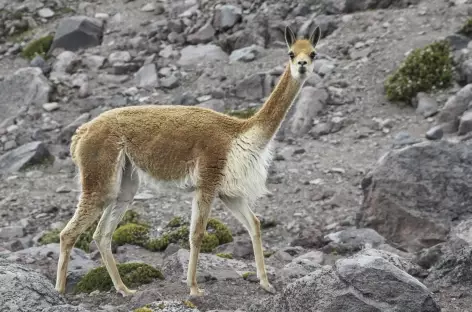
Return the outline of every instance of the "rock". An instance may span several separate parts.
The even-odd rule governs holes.
[[[62,74],[66,73],[69,74],[73,73],[74,68],[78,66],[80,62],[80,58],[78,57],[76,53],[69,51],[62,51],[56,58],[56,60],[53,65],[53,70],[52,77],[56,74]]]
[[[7,239],[20,238],[24,236],[24,228],[21,226],[8,226],[6,227],[1,227],[0,230],[0,239]]]
[[[63,144],[69,144],[72,136],[75,132],[77,128],[87,121],[88,121],[90,117],[90,113],[85,113],[81,115],[71,123],[63,128],[58,136],[57,141]]]
[[[331,61],[322,59],[320,60],[315,60],[313,66],[314,64],[314,71],[322,77],[328,74],[332,71],[334,70],[335,66]]]
[[[456,95],[450,97],[440,112],[438,116],[438,124],[443,124],[443,130],[447,133],[452,133],[457,131],[459,123],[459,119],[462,115],[468,108],[469,103],[472,101],[472,84],[468,84],[461,89]]]
[[[143,88],[155,88],[159,86],[159,81],[155,63],[150,63],[152,64],[147,64],[141,67],[135,75],[136,84],[140,87]]]
[[[54,11],[53,11],[49,8],[43,8],[37,11],[38,15],[43,18],[50,18],[54,16],[55,15]]]
[[[440,308],[434,300],[429,290],[416,279],[387,261],[381,257],[376,256],[358,255],[352,258],[337,260],[334,267],[323,267],[289,284],[278,294],[249,307],[248,312],[305,312],[309,311],[340,312],[352,311],[361,312],[385,311],[420,312],[439,312]]]
[[[258,100],[264,97],[264,92],[263,77],[261,77],[261,74],[253,74],[244,79],[236,85],[235,90],[235,95],[241,99],[252,100]]]
[[[156,301],[158,302],[153,302],[148,304],[147,306],[150,310],[150,312],[199,312],[198,308],[191,307],[186,304],[182,301]]]
[[[180,83],[179,82],[179,78],[175,75],[173,74],[169,76],[164,78],[161,78],[160,81],[160,86],[165,88],[172,89],[177,87]]]
[[[309,86],[305,86],[301,91],[297,102],[295,106],[295,111],[293,115],[289,121],[289,131],[295,136],[299,137],[307,133],[312,129],[313,125],[313,119],[322,111],[326,104],[328,98],[328,94],[325,89],[322,89]]]
[[[468,133],[472,131],[472,110],[469,110],[464,113],[460,119],[458,131],[457,135],[463,135]]]
[[[419,92],[416,97],[418,104],[417,103],[416,113],[421,115],[426,118],[430,117],[434,115],[438,112],[438,105],[436,101],[431,97],[427,94],[422,92]]]
[[[148,3],[143,6],[140,10],[144,12],[151,12],[155,10],[156,10],[156,4],[151,2],[152,3]]]
[[[238,239],[230,243],[219,246],[216,250],[217,253],[228,253],[232,255],[234,259],[253,259],[254,255],[252,243],[250,240]]]
[[[42,164],[51,160],[53,157],[48,150],[43,142],[35,141],[36,142],[31,142],[21,146],[0,156],[0,174],[11,173],[22,170],[26,169],[27,167]]]
[[[58,305],[65,304],[64,300],[56,290],[50,281],[44,276],[25,266],[7,261],[0,258],[0,292],[2,299],[2,309],[6,309],[6,311],[38,311]]]
[[[258,57],[264,52],[264,48],[256,45],[251,45],[251,46],[235,50],[229,55],[230,63],[241,62],[249,62],[254,60]]]
[[[437,125],[428,130],[425,136],[428,140],[440,140],[443,136],[444,135],[443,126],[441,125]]]
[[[97,71],[102,68],[105,62],[106,58],[102,56],[98,55],[93,55],[87,54],[82,60],[82,64],[83,64],[88,68],[94,71]]]
[[[210,19],[208,22],[201,27],[198,31],[193,34],[191,34],[187,37],[187,41],[192,44],[207,43],[211,41],[215,35],[215,31],[216,32],[211,23]]]
[[[376,248],[385,242],[385,238],[372,229],[365,228],[363,229],[352,229],[344,230],[326,235],[324,240],[329,243],[321,249],[326,253],[330,253],[335,252],[338,254],[351,254],[365,248]]]
[[[225,62],[228,60],[228,56],[220,47],[213,44],[201,44],[195,45],[187,46],[181,50],[181,56],[177,63],[180,65],[197,65],[202,63],[211,62],[213,63],[218,62]]]
[[[61,19],[56,29],[54,39],[50,49],[51,51],[57,48],[61,48],[70,51],[74,51],[100,45],[102,41],[104,28],[104,24],[102,20],[97,19],[85,16],[72,16]]]
[[[211,254],[200,253],[200,256],[197,269],[197,277],[202,283],[208,280],[216,279],[217,280],[229,280],[240,279],[242,278],[240,272],[251,272],[255,271],[255,267],[238,260],[221,258]],[[180,280],[186,276],[189,257],[189,251],[181,248],[178,252],[166,258],[162,268],[166,279],[176,280]],[[272,269],[268,266],[268,272]]]
[[[108,56],[108,60],[112,65],[116,63],[125,63],[131,61],[131,56],[129,52],[127,51],[116,51],[114,52],[113,52]]]
[[[132,296],[129,304],[129,308],[133,310],[162,299],[162,295],[155,289],[145,289],[145,290],[138,292],[133,296]]]
[[[448,41],[452,51],[458,51],[464,49],[466,49],[470,40],[469,38],[463,35],[459,34],[453,34],[446,36],[445,40]]]
[[[382,156],[373,170],[368,173],[361,183],[364,194],[363,203],[357,217],[357,227],[371,227],[390,241],[396,243],[405,250],[414,251],[432,246],[438,243],[445,241],[452,221],[467,217],[472,213],[472,186],[466,182],[472,173],[472,150],[468,146],[441,141],[435,142],[427,141],[398,150],[393,150]]]
[[[58,243],[53,243],[45,245],[32,247],[14,252],[7,259],[14,261],[18,263],[27,264],[31,267],[34,267],[40,271],[40,273],[51,279],[54,279],[56,275],[57,263],[59,256],[60,247]],[[75,286],[86,273],[92,269],[100,265],[96,263],[82,250],[74,247],[71,252],[70,260],[68,269],[67,284],[67,290],[72,290]]]
[[[43,74],[48,74],[51,70],[51,66],[46,62],[42,56],[38,55],[37,55],[31,60],[30,65],[31,67],[35,67],[40,68]]]
[[[177,97],[173,99],[173,103],[179,105],[194,105],[198,104],[198,101],[196,97],[189,91],[188,91],[181,94],[177,95]]]
[[[468,246],[472,247],[472,219],[466,219],[468,220],[464,220],[454,227],[455,228],[451,230],[451,237],[459,239],[464,241],[464,242],[468,244]]]
[[[43,309],[41,312],[90,312],[90,311],[85,309],[85,308],[79,306],[75,306],[67,304],[63,305],[55,306]]]
[[[305,248],[318,248],[322,246],[324,242],[323,241],[323,236],[320,230],[319,230],[315,228],[307,228],[302,231],[290,244],[290,246],[299,246]]]
[[[472,58],[461,63],[460,70],[462,74],[463,78],[463,82],[466,84],[471,84],[472,82]]]
[[[392,143],[393,148],[400,148],[404,147],[408,145],[412,145],[420,142],[423,140],[412,137],[408,132],[404,131],[400,131],[394,136],[394,140],[393,145]]]
[[[225,110],[225,103],[223,100],[219,99],[211,99],[207,101],[202,102],[196,106],[208,108],[214,110],[218,112],[224,112]]]
[[[51,85],[40,69],[36,67],[26,67],[18,70],[13,74],[0,81],[0,115],[2,119],[6,119],[16,115],[21,108],[31,106],[39,106],[45,103],[49,102],[49,98],[52,91]]]
[[[228,29],[232,27],[237,23],[241,21],[242,15],[242,9],[236,6],[227,4],[229,5],[223,5],[216,9],[213,20],[213,27],[218,30],[224,30]]]

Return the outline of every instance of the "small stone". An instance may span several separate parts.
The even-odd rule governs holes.
[[[70,193],[71,191],[71,189],[66,186],[60,186],[60,187],[56,189],[56,193]]]
[[[242,8],[232,5],[223,5],[216,10],[213,21],[213,26],[217,29],[227,29],[232,27],[241,20],[242,16]]]
[[[162,87],[170,89],[175,88],[179,85],[179,78],[174,75],[170,75],[170,76],[160,79],[160,84]]]
[[[4,151],[8,151],[13,149],[17,147],[16,141],[12,140],[8,141],[4,144]]]
[[[51,103],[46,103],[42,105],[44,110],[47,110],[45,111],[50,112],[58,109],[59,108],[59,104],[56,102],[49,102]]]
[[[230,58],[230,63],[241,62],[250,62],[254,60],[262,53],[264,49],[262,47],[255,45],[251,45],[251,46],[235,50],[231,53]]]
[[[118,51],[111,53],[108,58],[108,60],[112,65],[116,63],[125,63],[130,61],[131,60],[131,56],[129,52],[127,51]]]
[[[156,9],[156,5],[153,3],[149,3],[145,5],[139,9],[144,12],[151,12],[155,10]]]
[[[109,17],[109,14],[105,13],[96,13],[95,16],[95,18],[101,20],[105,21],[109,19],[110,15]]]
[[[135,75],[136,81],[138,86],[142,88],[154,88],[159,86],[159,82],[156,68],[155,64],[150,63],[152,64],[143,65]]]
[[[54,16],[55,15],[54,11],[53,11],[49,8],[43,8],[38,11],[38,15],[43,18],[50,18]]]
[[[438,105],[436,101],[431,97],[425,93],[421,92],[417,94],[417,99],[418,105],[417,103],[416,113],[421,115],[425,117],[426,118],[430,117],[434,115],[438,112]]]
[[[458,135],[463,135],[468,133],[472,131],[472,110],[469,110],[464,113],[460,119],[459,127],[458,131]]]
[[[441,125],[436,125],[438,126],[435,126],[429,130],[427,132],[425,136],[428,140],[440,140],[443,136],[444,132]]]
[[[208,21],[208,22],[201,27],[198,31],[193,34],[191,34],[187,37],[187,41],[192,44],[207,43],[211,41],[215,34],[215,30],[211,24],[211,20]]]

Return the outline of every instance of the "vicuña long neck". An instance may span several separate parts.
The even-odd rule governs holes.
[[[288,64],[278,83],[267,100],[258,112],[248,120],[248,124],[251,129],[257,127],[262,133],[262,144],[267,144],[273,137],[281,124],[298,93],[303,83],[291,77],[290,68]]]

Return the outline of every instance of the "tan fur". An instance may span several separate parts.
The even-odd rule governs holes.
[[[70,252],[78,236],[101,215],[94,237],[105,265],[117,291],[124,295],[135,293],[124,285],[118,272],[110,247],[112,234],[135,195],[142,178],[149,177],[156,182],[195,191],[192,210],[189,242],[191,246],[187,280],[191,295],[202,295],[203,291],[198,288],[196,277],[196,268],[201,244],[213,201],[217,196],[246,228],[250,234],[254,249],[257,272],[262,287],[273,293],[273,288],[268,281],[264,262],[259,221],[250,208],[256,200],[267,192],[265,184],[268,167],[272,158],[272,140],[287,112],[305,81],[313,70],[311,54],[319,38],[319,27],[310,39],[296,40],[291,30],[286,28],[286,40],[289,48],[293,53],[291,60],[268,100],[254,116],[246,120],[234,118],[206,108],[164,105],[144,105],[119,108],[107,111],[78,128],[72,139],[70,150],[72,159],[79,169],[82,191],[75,214],[62,231],[60,237],[61,251],[57,269],[56,290],[64,293]],[[300,67],[307,68],[306,74]]]

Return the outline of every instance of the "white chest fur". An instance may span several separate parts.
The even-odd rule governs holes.
[[[224,172],[224,177],[219,192],[230,197],[243,197],[251,201],[255,200],[268,192],[266,185],[266,181],[268,173],[268,169],[272,160],[272,142],[262,148],[257,143],[258,134],[256,130],[252,130],[238,137],[233,143],[228,154],[227,163]]]

